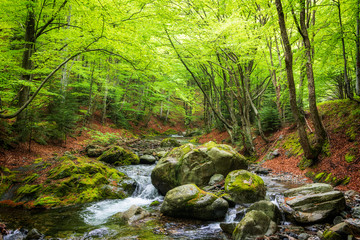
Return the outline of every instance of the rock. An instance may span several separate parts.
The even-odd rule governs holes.
[[[348,237],[349,235],[353,236],[354,234],[352,230],[346,222],[343,222],[336,225],[325,231],[324,232],[322,236],[322,239],[327,240],[334,240],[349,239]],[[350,239],[352,239],[351,237]]]
[[[256,166],[258,167],[255,167],[254,171],[256,174],[260,174],[267,175],[272,171],[272,169],[264,168],[260,166]]]
[[[280,155],[279,150],[277,149],[275,149],[271,154],[275,157],[281,156]]]
[[[270,235],[276,232],[277,226],[264,212],[255,210],[251,210],[253,211],[248,212],[245,216],[237,225],[233,233],[233,239],[238,240],[256,239],[257,237],[261,237],[265,235]]]
[[[106,151],[106,148],[102,147],[103,146],[93,145],[89,145],[85,148],[85,152],[88,157],[98,157]]]
[[[139,164],[140,161],[138,156],[129,150],[123,148],[118,146],[115,146],[104,152],[101,156],[99,156],[97,160],[101,161],[118,166],[135,164]]]
[[[135,222],[145,218],[151,215],[148,211],[138,206],[134,205],[132,205],[128,210],[124,212],[120,212],[116,214],[111,217],[111,220],[124,224],[131,224]]]
[[[249,212],[250,211],[255,210],[264,212],[270,219],[276,223],[279,223],[281,219],[281,213],[277,206],[271,202],[266,200],[262,200],[253,204],[249,207],[247,211]]]
[[[252,203],[264,199],[266,192],[266,188],[263,181],[260,177],[253,173],[249,172],[245,170],[236,170],[229,173],[226,178],[225,183],[225,192],[229,193],[233,200],[237,203]]]
[[[160,144],[160,146],[166,148],[164,147],[169,147],[169,148],[173,147],[177,147],[181,146],[180,142],[175,139],[171,138],[166,138],[162,140]]]
[[[350,228],[351,228],[352,232],[358,235],[360,235],[360,219],[350,218],[345,220],[345,224],[346,222]]]
[[[110,234],[109,230],[106,228],[99,228],[101,229],[96,229],[89,232],[84,235],[84,239],[103,238],[105,237],[105,236]]]
[[[140,157],[140,163],[143,164],[154,164],[156,161],[157,160],[155,156],[149,155],[144,155]]]
[[[356,206],[358,207],[354,207],[352,210],[352,217],[355,218],[360,218],[360,206]]]
[[[293,154],[292,152],[287,150],[286,152],[285,150],[285,155],[288,159],[289,158],[294,155]]]
[[[232,234],[234,231],[236,227],[237,223],[228,223],[222,222],[221,224],[220,222],[220,227],[225,233]]]
[[[221,174],[214,174],[210,179],[209,183],[207,184],[211,186],[216,184],[219,183],[225,179],[223,175]]]
[[[163,157],[167,154],[167,151],[160,151],[156,153],[157,157],[161,159]]]
[[[26,240],[37,240],[42,238],[42,234],[38,232],[38,230],[34,228],[33,228],[27,235],[25,239]]]
[[[331,185],[322,183],[315,183],[313,184],[308,184],[301,187],[291,189],[284,192],[284,196],[286,197],[290,197],[294,196],[311,194],[322,193],[333,191],[333,187]]]
[[[336,225],[342,222],[343,222],[344,219],[340,216],[336,216],[333,221],[333,224]]]
[[[167,192],[163,203],[160,210],[163,214],[168,216],[177,217],[194,218],[204,220],[214,220],[224,218],[226,214],[228,209],[228,205],[227,201],[211,193],[208,193],[200,189],[194,184],[187,184],[175,188]]]
[[[22,182],[18,188],[12,194],[9,200],[26,203],[30,202],[29,206],[40,208],[50,208],[78,204],[106,199],[120,199],[130,196],[134,190],[134,181],[122,173],[108,166],[101,162],[85,157],[79,157],[73,160],[67,156],[63,156],[57,159],[57,164],[54,164],[47,173],[48,184],[34,184],[31,182]],[[40,167],[39,171],[44,170]],[[31,179],[32,175],[27,177]]]
[[[193,183],[200,187],[203,187],[207,185],[211,177],[215,174],[221,174],[225,176],[231,171],[235,169],[247,169],[248,165],[248,161],[243,156],[239,154],[230,146],[223,144],[217,144],[210,142],[200,146],[196,146],[192,144],[186,144],[172,150],[166,156],[159,160],[151,175],[152,184],[164,195],[171,189],[178,186],[190,183]]]
[[[10,232],[10,233],[4,236],[3,235],[3,240],[23,240],[25,239],[25,235],[19,230],[15,230],[14,232]]]
[[[326,220],[331,216],[335,216],[341,212],[345,207],[345,201],[344,194],[339,191],[334,191],[331,185],[325,184],[309,184],[299,188],[291,189],[285,192],[284,193],[285,198],[279,198],[279,204],[281,208],[289,218],[291,218],[300,223],[311,223],[318,222]]]
[[[298,239],[301,240],[307,240],[311,235],[306,233],[302,233],[298,235]]]

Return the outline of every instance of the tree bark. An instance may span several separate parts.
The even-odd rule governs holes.
[[[32,74],[29,72],[33,69],[33,64],[31,58],[33,54],[36,40],[35,18],[35,14],[32,5],[35,4],[35,0],[32,0],[27,7],[28,11],[25,26],[25,42],[23,55],[22,62],[22,67],[24,71],[21,77],[22,80],[28,81],[32,81]],[[23,85],[20,90],[19,95],[18,107],[21,107],[28,101],[30,92],[30,87]],[[22,111],[22,112],[18,114],[16,121],[17,124],[22,125],[22,121],[26,119],[26,112]]]
[[[360,15],[360,0],[357,0],[357,4],[356,21],[356,93],[359,97],[360,95]]]
[[[336,2],[335,0],[336,5],[338,9],[338,13],[340,30],[342,46],[342,50],[344,63],[344,74],[345,90],[346,96],[351,99],[353,99],[353,94],[351,90],[350,80],[349,80],[347,71],[348,71],[347,63],[346,50],[345,44],[345,40],[342,22],[341,12],[341,8],[340,1]]]
[[[315,150],[319,152],[314,152],[315,155],[319,155],[322,149],[323,144],[325,143],[326,137],[326,132],[323,126],[317,107],[316,100],[316,96],[314,76],[312,64],[312,50],[310,40],[308,34],[306,23],[305,14],[305,0],[300,0],[301,5],[300,20],[300,29],[305,49],[306,61],[306,71],[308,83],[308,90],[309,106],[312,120],[314,125],[316,141]]]
[[[296,100],[296,91],[293,73],[293,59],[291,47],[286,29],[284,13],[283,10],[281,0],[275,0],[275,3],[279,20],[279,24],[285,52],[284,51],[285,57],[285,63],[290,99],[290,106],[296,123],[299,136],[299,141],[302,147],[304,154],[307,159],[313,159],[317,157],[313,155],[313,152],[306,132],[305,125],[305,121],[303,116],[299,112]]]

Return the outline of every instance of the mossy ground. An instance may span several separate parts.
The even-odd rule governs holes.
[[[276,172],[291,172],[298,175],[308,172],[312,172],[316,175],[323,172],[327,173],[325,177],[320,181],[338,182],[344,179],[344,183],[349,182],[345,187],[342,182],[339,187],[342,189],[352,189],[360,192],[360,186],[357,184],[360,180],[360,105],[354,101],[348,100],[338,100],[325,102],[318,105],[323,124],[327,132],[327,140],[317,161],[311,166],[307,163],[307,159],[303,160],[303,152],[300,145],[295,124],[282,129],[278,132],[274,133],[273,141],[270,148],[263,147],[259,152],[266,150],[266,153],[275,149],[279,149],[281,155],[264,163],[264,167],[272,168]],[[310,142],[314,145],[314,134],[310,133],[310,129],[307,128]],[[307,114],[307,120],[311,129],[314,130],[309,114]],[[332,173],[330,181],[329,173]]]
[[[44,170],[43,165],[25,167],[26,171],[11,171],[4,168],[0,169],[3,176],[3,183],[0,188],[0,194],[3,195],[8,192],[13,192],[14,197],[5,201],[0,202],[4,205],[22,203],[22,205],[29,207],[42,207],[49,208],[76,204],[95,201],[108,198],[125,198],[129,193],[124,188],[128,187],[123,181],[129,179],[126,175],[98,161],[89,159],[84,157],[64,156],[54,161],[53,165],[49,166],[45,163],[46,168]]]

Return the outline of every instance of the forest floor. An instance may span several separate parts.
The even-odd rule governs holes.
[[[284,174],[288,173],[302,177],[309,172],[314,172],[315,174],[326,173],[326,176],[331,173],[331,177],[342,178],[350,177],[350,182],[345,186],[338,186],[339,189],[344,190],[350,189],[360,192],[360,156],[359,144],[360,142],[360,110],[354,103],[348,102],[338,102],[321,105],[319,109],[323,117],[323,122],[328,134],[329,143],[324,150],[325,154],[321,155],[318,162],[314,166],[301,171],[298,165],[303,155],[299,144],[297,140],[297,135],[295,125],[284,127],[279,130],[268,135],[269,143],[265,143],[259,136],[254,141],[258,158],[257,162],[261,163],[263,167],[272,169],[273,173]],[[60,156],[66,152],[80,152],[88,144],[91,134],[87,131],[73,133],[73,137],[68,137],[66,144],[62,143],[43,145],[31,141],[31,152],[28,143],[21,143],[12,149],[4,150],[0,150],[0,166],[4,166],[12,169],[31,164],[38,158],[48,159]],[[104,133],[111,133],[130,138],[134,137],[133,133],[140,135],[143,134],[160,134],[170,130],[173,132],[183,132],[187,129],[181,120],[177,120],[166,124],[162,121],[153,117],[141,124],[132,126],[132,133],[125,130],[109,127],[113,124],[109,120],[106,125],[102,125],[96,116],[88,128]],[[199,142],[202,143],[209,141],[214,141],[218,143],[228,143],[229,139],[227,132],[222,132],[218,130],[213,131],[200,137]],[[277,149],[281,155],[269,160],[269,153]]]

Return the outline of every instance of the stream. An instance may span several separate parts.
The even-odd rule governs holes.
[[[159,206],[155,209],[152,209],[148,206],[154,201],[163,201],[163,196],[159,195],[157,191],[151,183],[150,174],[155,165],[131,165],[116,168],[137,181],[138,185],[134,193],[131,197],[121,200],[108,200],[82,205],[49,210],[29,210],[9,208],[2,208],[0,212],[0,222],[5,222],[8,229],[19,229],[24,232],[24,229],[30,229],[35,228],[49,239],[91,239],[98,237],[101,239],[230,239],[222,231],[220,227],[220,222],[207,222],[196,220],[191,220],[177,219],[166,222],[162,222],[152,221],[148,227],[140,226],[120,226],[109,221],[110,217],[118,212],[122,212],[127,210],[133,205],[142,206],[148,210],[158,212]],[[290,188],[300,186],[286,182],[280,181],[269,176],[261,176],[268,187],[267,196],[270,200],[275,201],[275,196]],[[250,205],[238,206],[234,208],[230,208],[224,222],[231,222],[235,221],[239,209],[248,207]],[[6,236],[3,240],[7,240]]]

